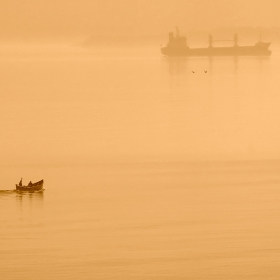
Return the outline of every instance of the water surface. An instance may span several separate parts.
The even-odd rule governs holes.
[[[114,49],[84,49],[64,47],[27,47],[23,48],[2,48],[0,69],[1,79],[0,89],[1,99],[0,122],[1,126],[0,247],[1,258],[0,273],[3,278],[11,280],[24,279],[203,279],[279,279],[280,273],[278,262],[280,255],[279,227],[280,139],[279,80],[280,58],[276,50],[270,58],[243,57],[237,58],[196,58],[170,59],[161,57],[157,48]],[[45,180],[45,193],[18,193],[13,190],[21,176],[26,184],[30,180]]]

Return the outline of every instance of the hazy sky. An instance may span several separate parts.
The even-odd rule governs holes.
[[[120,35],[137,34],[144,35],[162,33],[177,25],[184,30],[202,30],[219,27],[255,26],[263,26],[267,27],[280,26],[280,18],[279,14],[280,6],[280,0],[165,0],[0,0],[0,38],[5,39],[13,38],[54,37],[66,37],[91,35]]]

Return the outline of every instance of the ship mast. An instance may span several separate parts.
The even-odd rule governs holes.
[[[236,34],[238,33],[234,34],[234,46],[237,47],[238,45],[238,34]]]
[[[211,35],[209,35],[209,47],[212,48],[213,46],[213,36]]]
[[[179,38],[179,29],[176,25],[175,29],[176,27],[176,38]]]

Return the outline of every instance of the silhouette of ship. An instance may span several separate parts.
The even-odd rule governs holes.
[[[169,40],[166,46],[161,48],[161,54],[168,56],[269,56],[272,52],[268,49],[271,43],[270,42],[266,43],[261,41],[261,35],[259,41],[255,45],[249,46],[238,46],[238,36],[239,35],[235,34],[233,40],[213,40],[213,36],[209,35],[209,46],[205,48],[190,48],[187,44],[187,40],[185,36],[180,36],[178,28],[176,28],[176,32],[175,37],[173,32],[169,32]],[[234,46],[218,47],[214,47],[213,43],[219,41],[234,41]]]
[[[35,191],[39,191],[43,189],[43,185],[44,181],[42,180],[39,181],[35,183],[32,183],[31,180],[27,186],[23,186],[22,183],[22,178],[19,183],[20,184],[16,184],[16,190],[19,191],[27,191],[31,192]]]

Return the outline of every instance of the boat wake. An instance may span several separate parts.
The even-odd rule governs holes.
[[[0,190],[0,194],[4,194],[13,193],[17,191],[15,190]]]
[[[20,190],[13,190],[13,192],[20,193],[42,193],[46,190],[44,189],[40,189],[42,190],[22,190],[24,191]]]
[[[19,193],[27,193],[25,192],[30,193],[42,193],[46,190],[44,189],[43,189],[36,191],[38,190],[28,191],[20,191],[15,189],[13,190],[0,190],[0,195],[4,194]]]

